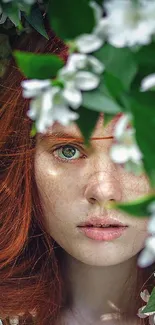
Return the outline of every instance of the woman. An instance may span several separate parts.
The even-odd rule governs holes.
[[[33,138],[29,137],[32,123],[26,114],[29,103],[22,98],[20,83],[23,77],[12,60],[1,82],[1,89],[0,98],[2,115],[0,123],[1,145],[1,176],[2,180],[1,199],[0,260],[0,314],[3,324],[18,324],[61,325],[114,324],[131,320],[137,322],[137,313],[143,302],[140,297],[140,292],[147,287],[150,292],[153,287],[153,268],[141,269],[137,268],[137,256],[144,246],[145,239],[147,235],[147,218],[143,219],[132,218],[127,215],[108,209],[107,204],[112,201],[128,201],[139,197],[149,192],[149,184],[145,175],[139,177],[127,173],[122,166],[115,165],[109,158],[109,150],[113,141],[112,136],[114,127],[118,116],[112,120],[107,127],[103,128],[104,115],[101,115],[91,138],[92,150],[83,145],[80,131],[75,123],[67,127],[63,127],[56,122],[45,136],[38,134]],[[49,42],[35,32],[30,35],[16,39],[12,45],[16,49],[45,53],[50,52],[59,54],[63,59],[67,58],[66,46],[51,33]],[[148,318],[141,322],[148,323]]]

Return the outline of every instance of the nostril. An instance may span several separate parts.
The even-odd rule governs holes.
[[[89,198],[89,202],[93,204],[97,201],[96,200],[95,198]]]

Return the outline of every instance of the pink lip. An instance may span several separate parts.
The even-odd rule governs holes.
[[[84,222],[80,223],[78,227],[92,226],[101,225],[112,225],[123,226],[127,226],[125,225],[119,221],[111,217],[107,217],[107,216],[103,218],[99,217],[92,217],[88,220]]]
[[[85,227],[79,227],[80,232],[84,233],[87,237],[97,241],[111,241],[115,239],[120,237],[127,228],[127,226],[112,227],[104,228],[88,227],[89,226]]]
[[[89,221],[83,222],[78,226],[80,231],[80,232],[84,233],[87,237],[98,241],[110,241],[120,237],[127,228],[128,226],[115,219],[114,218],[105,216],[107,217],[93,217],[88,220]],[[109,227],[103,228],[99,227],[99,225],[103,225],[102,226],[106,225],[110,225]]]

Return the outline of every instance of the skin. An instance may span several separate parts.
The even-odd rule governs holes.
[[[67,144],[59,141],[54,137],[49,140],[38,135],[35,156],[35,176],[43,208],[46,228],[49,233],[59,245],[63,248],[66,261],[66,276],[70,289],[70,293],[73,300],[72,311],[79,310],[83,318],[76,323],[75,319],[73,320],[70,313],[65,314],[69,324],[83,324],[84,319],[86,325],[91,323],[100,324],[100,316],[113,310],[108,301],[111,301],[118,308],[124,308],[123,303],[120,303],[120,298],[126,283],[129,279],[128,288],[133,286],[136,280],[136,263],[137,255],[143,247],[147,234],[147,218],[142,219],[129,216],[118,211],[108,209],[106,204],[111,201],[118,201],[122,202],[134,200],[148,193],[150,189],[146,175],[136,176],[125,171],[124,166],[118,165],[112,162],[109,156],[109,151],[114,139],[91,140],[93,150],[89,150],[81,144],[77,144],[77,142],[72,142],[73,149],[78,146],[72,159],[65,160],[64,151],[56,148]],[[107,215],[112,217],[129,226],[120,238],[107,242],[105,241],[95,241],[86,237],[84,234],[80,233],[77,227],[81,222],[87,221],[90,217],[95,216],[106,217]],[[103,128],[103,122],[104,118],[102,114],[93,132],[92,137],[103,137],[112,136],[115,123],[115,118],[110,122],[106,128]],[[65,127],[56,122],[51,129],[49,127],[49,134],[53,134],[60,131],[69,133],[72,137],[82,137],[79,129],[74,122],[69,126]]]

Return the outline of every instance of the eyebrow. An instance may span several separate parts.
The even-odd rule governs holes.
[[[71,133],[66,132],[62,131],[58,131],[60,132],[55,132],[43,135],[42,137],[41,135],[41,139],[46,140],[46,139],[49,140],[72,141],[77,141],[81,143],[85,142],[84,141],[84,137],[77,136],[77,134],[73,132]],[[106,140],[115,138],[112,136],[106,136],[104,137],[91,137],[90,140],[102,140],[106,139]]]

